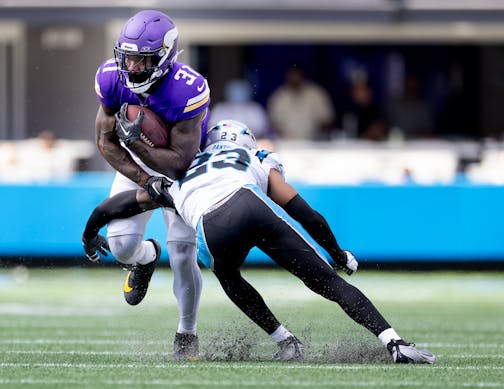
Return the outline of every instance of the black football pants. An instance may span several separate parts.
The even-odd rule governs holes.
[[[251,248],[257,246],[278,264],[302,280],[308,288],[329,300],[336,302],[356,322],[364,326],[376,336],[390,326],[374,306],[362,292],[342,279],[322,257],[321,249],[300,225],[256,187],[248,186],[241,189],[220,207],[203,216],[202,222],[208,251],[213,258],[214,272],[228,297],[253,321],[269,334],[273,333],[280,324],[257,291],[242,277],[239,269]]]

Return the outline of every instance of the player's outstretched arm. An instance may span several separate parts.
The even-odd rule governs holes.
[[[99,230],[114,219],[125,218],[130,217],[148,210],[159,207],[159,204],[153,201],[147,192],[142,189],[122,192],[105,200],[94,209],[89,217],[82,235],[82,243],[87,258],[91,261],[97,263],[101,262],[98,252],[106,256],[109,249],[106,238],[98,234]]]
[[[203,111],[198,115],[190,119],[177,122],[170,131],[170,139],[168,148],[154,148],[139,140],[132,142],[129,147],[145,164],[157,172],[173,179],[180,178],[186,171],[192,162],[199,148],[201,137],[201,128],[203,120],[207,112]]]
[[[342,268],[347,274],[351,274],[357,270],[357,262],[351,253],[341,249],[325,218],[307,203],[290,184],[286,183],[284,177],[277,171],[273,169],[269,173],[268,190],[268,196],[285,210],[289,215],[299,222],[315,241],[327,251],[338,267]]]
[[[150,208],[147,206],[142,207],[137,199],[137,193],[144,190],[133,190],[125,191],[106,199],[95,207],[87,221],[83,234],[83,239],[87,240],[91,240],[97,235],[99,230],[107,224],[113,219],[130,217],[145,211]],[[156,208],[159,205],[155,204],[152,209]]]
[[[169,185],[155,185],[160,182],[168,183],[167,179],[163,177],[157,177],[151,176],[148,182],[152,182],[152,191],[158,191],[159,197],[157,202],[152,199],[152,195],[148,193],[148,190],[140,189],[125,191],[106,199],[96,206],[88,219],[83,235],[83,239],[90,240],[97,236],[100,229],[114,219],[127,218],[161,206],[174,208],[173,200],[171,196],[168,192]]]
[[[151,195],[148,190],[142,189],[132,190],[121,192],[103,201],[95,207],[87,221],[83,234],[83,239],[90,240],[97,236],[100,229],[114,219],[127,218],[161,206],[174,208],[173,200],[170,194],[168,193],[169,183],[167,179],[163,177],[157,177],[151,176],[148,182],[152,182],[152,191],[157,191],[159,196],[157,202],[153,200]],[[168,185],[161,185],[163,183]]]
[[[114,116],[115,112],[100,104],[95,121],[96,135],[96,141],[97,147],[104,158],[113,168],[139,185],[143,187],[150,175],[142,169],[139,165],[135,163],[130,154],[120,145],[118,136],[115,131],[115,126],[116,120]]]

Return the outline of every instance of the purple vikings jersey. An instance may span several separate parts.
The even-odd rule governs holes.
[[[177,122],[193,118],[209,107],[210,101],[210,90],[205,78],[184,63],[175,62],[169,73],[154,86],[154,92],[144,99],[125,87],[121,79],[114,59],[108,59],[98,69],[95,79],[95,88],[98,99],[104,106],[118,112],[123,103],[146,106],[162,118],[170,129]],[[202,123],[202,135],[201,144],[204,144],[209,116],[208,113]]]

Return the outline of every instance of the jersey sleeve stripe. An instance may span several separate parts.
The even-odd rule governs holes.
[[[99,89],[100,88],[95,88],[95,91],[98,96],[102,99],[104,99],[104,97]]]
[[[103,99],[104,97],[101,92],[99,83],[97,78],[97,74],[95,77],[95,91],[98,96]]]
[[[103,68],[103,72],[117,71],[118,69],[118,67],[114,65],[114,66],[105,67]]]
[[[204,89],[201,93],[196,96],[189,99],[188,100],[186,105],[189,106],[198,102],[208,96],[210,92],[207,81],[205,79],[204,82]],[[201,90],[198,88],[197,88],[199,93]]]
[[[203,99],[193,104],[189,105],[186,106],[183,112],[186,113],[194,110],[202,106],[203,105],[208,102],[209,98],[209,94],[207,94]],[[188,102],[189,103],[190,99]]]

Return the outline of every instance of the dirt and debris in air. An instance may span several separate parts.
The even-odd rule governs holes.
[[[226,326],[221,328],[206,339],[202,339],[200,334],[200,360],[215,361],[271,361],[273,353],[277,351],[275,343],[259,329],[241,323],[230,323]],[[391,363],[391,356],[375,337],[369,336],[364,339],[348,337],[337,339],[332,342],[317,342],[313,340],[314,335],[311,328],[308,326],[295,335],[301,340],[305,347],[305,363]]]

